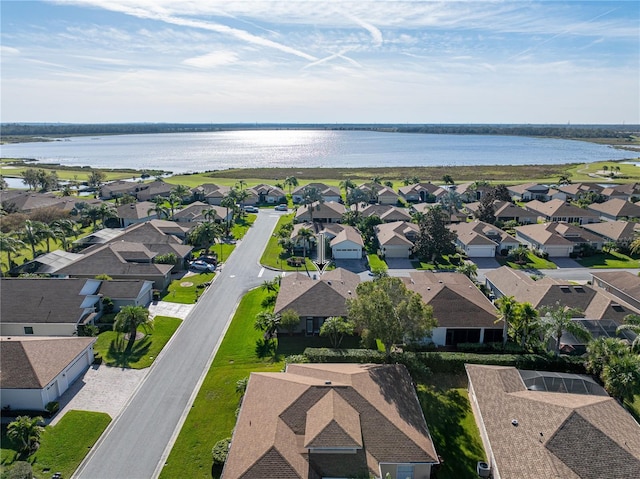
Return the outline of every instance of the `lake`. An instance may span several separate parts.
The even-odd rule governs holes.
[[[361,131],[300,130],[244,130],[238,131],[74,137],[48,142],[9,144],[0,146],[0,156],[4,158],[28,158],[65,165],[110,168],[158,169],[180,173],[251,167],[340,167],[347,168],[376,167],[559,164],[627,159],[636,157],[633,153],[587,142],[542,138],[506,136],[414,134]]]

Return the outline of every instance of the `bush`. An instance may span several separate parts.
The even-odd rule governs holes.
[[[113,312],[114,310],[114,304],[111,298],[105,296],[105,297],[102,298],[102,305],[103,311],[105,314],[109,314]]]
[[[217,465],[221,465],[225,463],[229,450],[229,446],[232,438],[228,437],[217,442],[212,449],[213,464]]]
[[[59,402],[57,401],[50,401],[50,402],[46,404],[45,408],[48,412],[50,416],[54,415],[59,409]]]
[[[13,465],[7,476],[6,475],[7,479],[32,479],[33,475],[32,467],[30,463],[23,461],[16,461]]]
[[[287,258],[287,264],[290,266],[297,267],[301,267],[304,263],[304,258],[300,257],[292,256],[294,257]]]

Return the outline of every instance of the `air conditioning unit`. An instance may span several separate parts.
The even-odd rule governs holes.
[[[482,461],[478,461],[477,464],[477,472],[478,476],[482,478],[486,478],[490,477],[491,473],[490,465]]]

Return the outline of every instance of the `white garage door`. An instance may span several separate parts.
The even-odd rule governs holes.
[[[89,367],[86,351],[67,369],[66,373],[69,386]]]
[[[495,257],[495,247],[491,246],[469,246],[467,254],[471,257]]]
[[[333,251],[334,259],[361,259],[362,253],[360,249],[353,249],[343,248],[345,249],[338,248],[334,248]]]

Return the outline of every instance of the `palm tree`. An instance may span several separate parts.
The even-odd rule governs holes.
[[[191,191],[187,186],[179,184],[173,187],[171,191],[173,194],[182,200],[191,194]]]
[[[297,178],[294,176],[287,176],[284,181],[284,185],[288,186],[289,190],[289,195],[291,195],[292,187],[297,187],[299,183]]]
[[[173,218],[176,209],[180,207],[182,205],[182,201],[181,197],[172,192],[169,196],[167,200],[169,207],[171,216],[169,217]]]
[[[153,328],[153,320],[149,315],[149,310],[142,306],[127,305],[122,307],[120,311],[115,318],[113,327],[114,331],[122,333],[129,333],[129,338],[126,350],[130,351],[135,343],[138,326],[141,327],[147,332]]]
[[[596,376],[600,377],[604,367],[612,356],[620,356],[628,352],[628,345],[622,340],[618,338],[601,336],[589,342],[587,346],[587,358],[585,364],[587,371]]]
[[[262,285],[262,287],[265,291],[270,292],[277,292],[279,289],[280,284],[281,276],[277,276],[271,280],[265,280]]]
[[[20,444],[22,452],[31,452],[38,448],[40,438],[45,429],[39,424],[43,423],[43,417],[41,416],[32,417],[26,416],[18,416],[14,421],[8,424],[7,429],[7,435],[11,440]]]
[[[310,220],[313,224],[313,209],[320,209],[320,205],[323,201],[323,197],[319,189],[315,187],[309,186],[305,187],[302,193],[302,204],[306,206],[310,216]]]
[[[213,208],[209,208],[205,210],[204,210],[202,214],[205,220],[209,222],[214,222],[217,216],[218,216],[217,211]]]
[[[370,179],[373,184],[378,184],[378,185],[382,184],[382,179],[378,176],[374,176]]]
[[[240,212],[241,215],[244,214],[244,201],[250,196],[246,189],[235,189],[235,188],[231,191],[233,191],[233,196],[236,200],[236,201],[240,203],[241,207]]]
[[[444,176],[443,174],[442,181],[443,181],[445,185],[455,185],[455,183],[451,175],[447,174],[445,174]]]
[[[615,332],[618,334],[623,331],[630,331],[636,334],[636,336],[633,341],[631,345],[632,350],[640,349],[640,315],[632,314],[627,314],[623,319],[624,324],[620,325]]]
[[[41,241],[42,237],[41,232],[44,225],[42,222],[30,220],[26,220],[23,228],[21,234],[23,240],[30,245],[32,252],[33,259],[36,257],[36,245]]]
[[[301,228],[298,232],[298,237],[302,239],[303,253],[303,257],[306,257],[306,250],[307,244],[311,244],[311,239],[315,237],[314,233],[311,229],[307,228]]]
[[[356,186],[356,185],[353,181],[349,179],[346,179],[339,182],[339,188],[344,190],[345,197],[345,201],[348,201],[348,197],[349,191],[353,190]]]
[[[45,223],[44,222],[40,228],[40,237],[46,241],[46,249],[48,254],[50,251],[50,239],[57,239],[57,237],[55,229]]]
[[[9,270],[13,267],[12,255],[18,253],[26,245],[23,241],[16,237],[11,233],[4,233],[0,232],[0,251],[3,251],[7,253],[8,263],[8,268]]]
[[[93,229],[95,232],[97,229],[97,222],[101,215],[99,207],[95,206],[89,206],[82,209],[81,212],[82,216],[90,220],[91,220]]]
[[[456,268],[456,272],[463,274],[468,277],[471,281],[475,282],[477,278],[477,274],[478,268],[476,264],[472,262],[464,262]]]
[[[640,394],[640,356],[627,351],[626,353],[620,356],[611,356],[603,368],[601,378],[607,391],[612,396],[622,401],[633,402],[635,395]]]
[[[570,333],[578,339],[587,341],[592,338],[591,333],[581,324],[572,319],[584,315],[579,309],[566,307],[557,301],[554,306],[548,306],[540,308],[541,322],[541,326],[545,340],[554,339],[555,343],[554,355],[559,357],[561,342],[561,337],[564,332]]]
[[[513,296],[504,296],[495,301],[500,315],[500,316],[496,322],[503,321],[503,346],[506,345],[509,327],[515,320],[518,311],[518,304]]]
[[[233,209],[236,205],[236,200],[231,194],[227,194],[229,195],[224,196],[220,203],[222,207],[226,207],[225,229],[226,235],[229,236],[230,230],[229,209]]]
[[[350,205],[355,205],[355,211],[359,213],[359,207],[360,203],[364,203],[369,201],[369,196],[367,192],[359,188],[354,188],[349,191],[347,198],[347,203]]]
[[[254,324],[254,329],[263,331],[265,339],[269,340],[275,337],[277,329],[279,325],[280,321],[280,315],[267,311],[262,311],[257,314]]]
[[[189,244],[196,245],[202,247],[207,251],[215,242],[221,233],[219,225],[212,222],[204,222],[199,224],[194,228],[191,231],[188,236],[188,240]]]
[[[458,211],[462,208],[462,200],[461,195],[454,190],[453,189],[449,189],[446,195],[442,199],[442,203],[446,210],[451,214]]]
[[[633,255],[634,254],[640,253],[640,235],[636,235],[634,239],[630,244],[630,251]]]
[[[532,344],[529,342],[539,327],[539,316],[538,312],[531,303],[526,302],[518,304],[514,327],[514,335],[520,338],[520,344],[521,348],[531,348]]]
[[[165,199],[159,196],[157,196],[149,201],[155,205],[147,210],[147,216],[155,213],[158,219],[165,218],[169,218],[169,210],[165,206]]]

